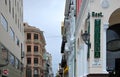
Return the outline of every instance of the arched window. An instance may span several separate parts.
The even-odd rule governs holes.
[[[28,68],[26,71],[26,77],[32,77],[32,73],[31,69]]]
[[[37,75],[38,73],[38,69],[36,68],[34,68],[34,75]]]

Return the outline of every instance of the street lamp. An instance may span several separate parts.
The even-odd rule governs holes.
[[[85,33],[81,34],[82,38],[86,45],[88,45],[88,47],[91,47],[91,43],[89,43],[90,37],[90,35],[86,30]]]

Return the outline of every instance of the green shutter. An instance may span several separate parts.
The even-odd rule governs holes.
[[[95,28],[94,26],[94,53],[95,51],[94,56],[96,58],[100,58],[100,29],[101,23],[101,19],[95,19],[94,24]]]

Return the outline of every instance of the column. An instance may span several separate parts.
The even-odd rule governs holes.
[[[106,46],[106,35],[107,29],[109,24],[107,23],[103,25],[103,71],[104,73],[108,73],[106,70],[106,55],[107,51]]]
[[[84,61],[83,59],[84,63],[83,67],[84,66],[83,70],[84,68],[84,76],[87,76],[88,72],[88,66],[87,57],[88,47],[84,42],[84,47],[83,51],[84,55]]]

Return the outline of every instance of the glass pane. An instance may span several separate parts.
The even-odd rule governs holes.
[[[9,60],[10,64],[14,66],[15,65],[15,61],[14,57],[10,52],[9,54]]]

